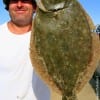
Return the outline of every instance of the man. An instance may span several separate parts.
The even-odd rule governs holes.
[[[36,4],[34,0],[6,0],[2,1],[4,2],[6,10],[8,10],[10,15],[11,19],[10,21],[0,26],[0,99],[3,100],[50,100],[50,95],[48,87],[41,81],[34,71],[34,70],[31,64],[29,54],[30,36],[32,26],[32,22],[33,16],[35,12],[36,8]]]

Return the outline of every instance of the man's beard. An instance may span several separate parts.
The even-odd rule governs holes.
[[[15,18],[11,18],[11,21],[16,25],[21,27],[29,25],[31,22],[32,24],[32,18],[22,18],[24,19],[20,18],[22,19]]]

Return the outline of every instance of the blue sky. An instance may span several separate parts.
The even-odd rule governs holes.
[[[86,11],[91,17],[95,25],[100,24],[100,0],[78,0]],[[2,0],[0,0],[0,24],[1,24],[9,20],[10,18],[9,19],[9,14],[4,8],[4,3],[3,5]]]

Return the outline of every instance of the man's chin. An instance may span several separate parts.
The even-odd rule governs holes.
[[[21,27],[26,26],[30,24],[30,22],[25,20],[17,20],[13,23],[16,23],[14,24]]]

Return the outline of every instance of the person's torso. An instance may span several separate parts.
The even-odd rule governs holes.
[[[29,45],[30,33],[27,33],[23,35],[16,35],[10,32],[7,27],[7,24],[3,24],[5,25],[0,26],[0,91],[1,89],[2,93],[0,93],[0,99],[5,100],[10,98],[10,100],[16,100],[20,97],[22,98],[25,94],[28,89],[31,85],[32,78],[32,74],[33,70],[29,59]]]

